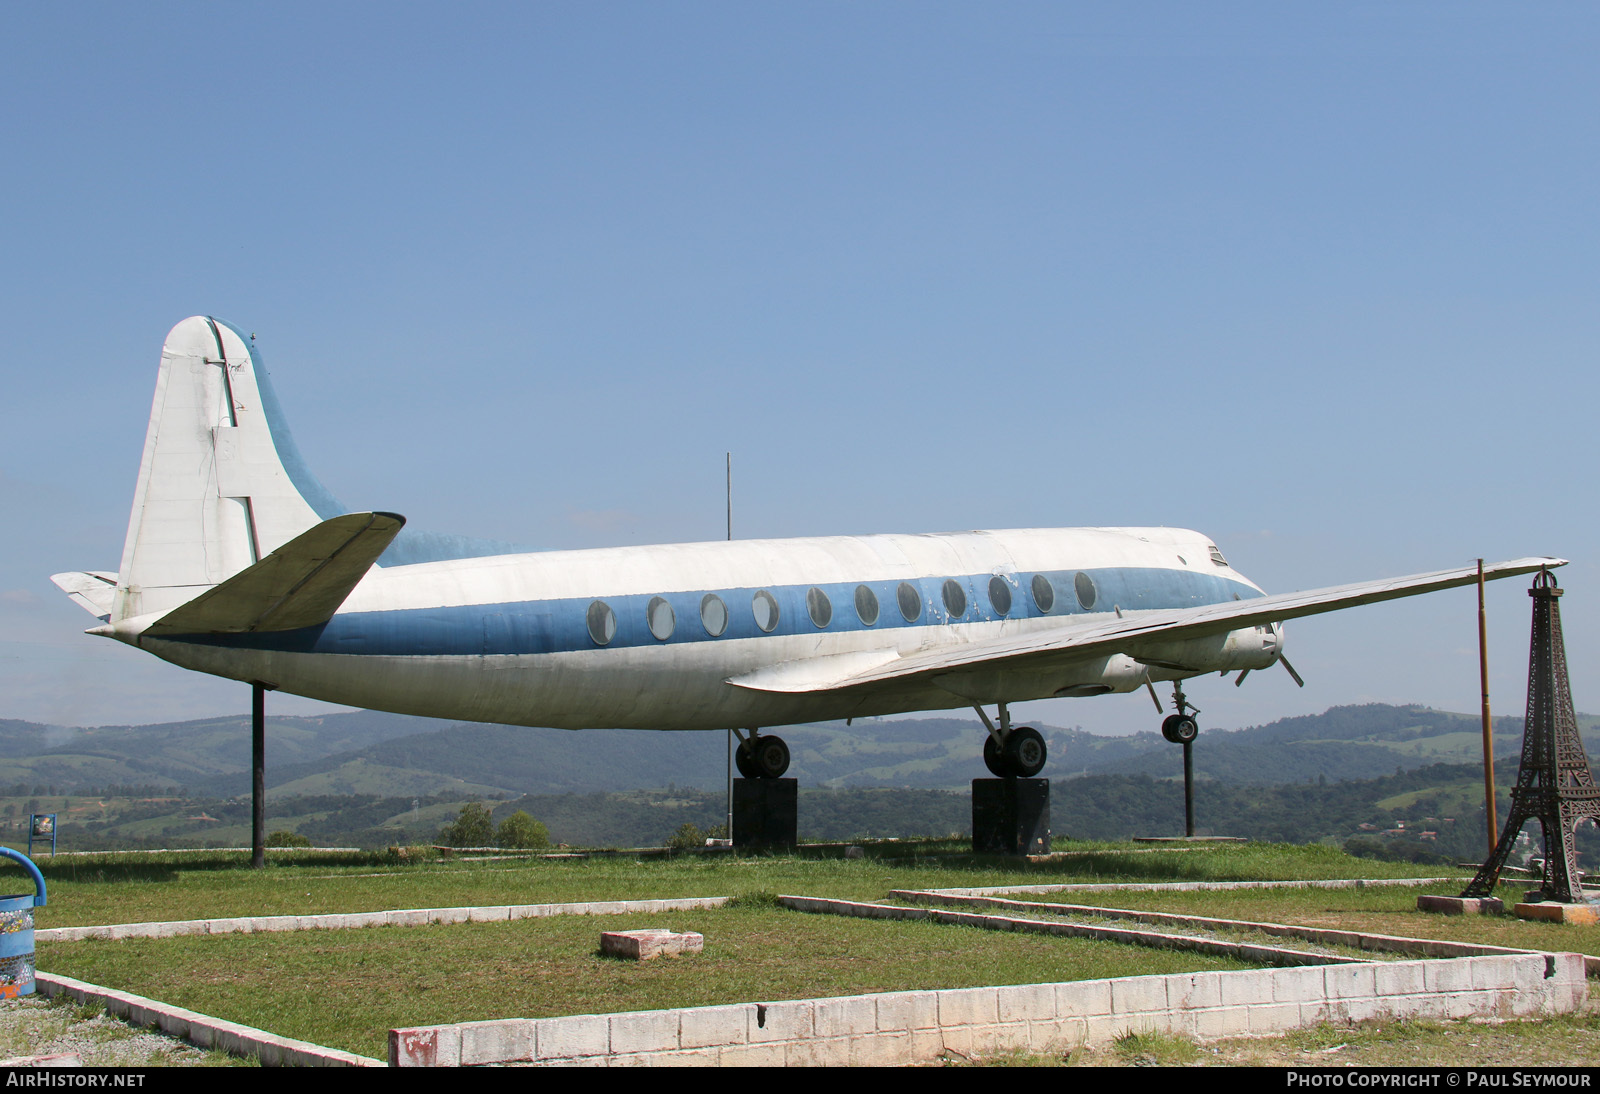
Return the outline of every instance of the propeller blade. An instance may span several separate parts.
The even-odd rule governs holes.
[[[1303,688],[1305,685],[1304,681],[1300,675],[1287,660],[1286,658],[1280,655],[1279,660],[1280,661],[1299,687]]]
[[[1235,681],[1235,687],[1241,686],[1251,669],[1242,669]]]

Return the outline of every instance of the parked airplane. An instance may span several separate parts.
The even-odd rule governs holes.
[[[120,570],[58,574],[52,580],[102,622],[88,632],[120,640],[183,667],[345,705],[436,717],[564,728],[734,729],[740,736],[737,765],[746,777],[778,777],[789,765],[788,747],[758,727],[972,705],[988,727],[983,757],[995,775],[1034,775],[1044,766],[1047,749],[1037,730],[1009,723],[1010,702],[1130,691],[1171,681],[1177,710],[1162,725],[1170,740],[1191,739],[1197,730],[1180,682],[1205,673],[1246,673],[1283,661],[1283,620],[1472,583],[1478,570],[1469,568],[1271,596],[1233,569],[1217,546],[1201,533],[1167,528],[1094,528],[727,541],[574,551],[508,551],[503,545],[414,532],[393,512],[349,512],[309,473],[294,444],[251,340],[216,319],[194,316],[176,325],[165,344]],[[1485,578],[1501,578],[1564,564],[1560,558],[1528,558],[1484,567]]]

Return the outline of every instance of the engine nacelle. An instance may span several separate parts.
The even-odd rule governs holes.
[[[1142,643],[1130,650],[1130,655],[1141,664],[1162,669],[1198,673],[1268,668],[1277,661],[1282,651],[1281,624],[1268,623],[1218,634],[1178,641]]]

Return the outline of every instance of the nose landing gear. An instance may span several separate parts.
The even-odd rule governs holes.
[[[1197,737],[1199,730],[1197,721],[1193,715],[1200,713],[1199,709],[1193,707],[1188,703],[1179,681],[1174,681],[1173,704],[1177,712],[1165,718],[1162,723],[1161,732],[1168,741],[1175,744],[1188,744]]]
[[[1185,820],[1186,836],[1193,837],[1194,833],[1192,745],[1199,732],[1197,721],[1190,712],[1199,713],[1198,709],[1189,705],[1181,687],[1181,681],[1174,681],[1173,703],[1177,712],[1166,717],[1162,724],[1162,734],[1169,742],[1182,745],[1183,749],[1185,796]]]
[[[1177,744],[1185,744],[1193,741],[1198,735],[1198,726],[1196,720],[1188,714],[1172,714],[1163,720],[1161,731],[1163,735],[1169,742]]]

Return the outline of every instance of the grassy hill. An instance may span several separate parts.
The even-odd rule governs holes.
[[[311,718],[268,718],[267,781],[272,797],[363,794],[384,797],[486,797],[598,793],[667,786],[721,786],[726,768],[726,737],[723,733],[581,732],[440,721],[355,711]],[[1476,716],[1371,703],[1235,730],[1206,728],[1194,750],[1198,778],[1242,785],[1369,779],[1440,763],[1479,763],[1479,730]],[[114,786],[163,788],[222,798],[248,794],[249,728],[243,717],[143,726],[68,728],[0,720],[0,786],[21,794],[75,793]],[[973,718],[932,717],[786,727],[782,732],[794,754],[791,772],[806,787],[829,789],[902,787],[959,790],[987,773],[979,760],[982,726]],[[1052,750],[1048,773],[1058,781],[1099,774],[1178,778],[1182,752],[1153,732],[1116,738],[1049,726],[1041,727]],[[1514,759],[1520,749],[1521,719],[1503,717],[1496,722],[1496,756]],[[1595,718],[1582,716],[1580,726],[1595,740]]]
[[[248,771],[250,760],[250,720],[245,716],[136,726],[63,727],[0,719],[0,785],[41,784],[65,791],[108,785],[187,787],[205,786],[214,779]],[[383,741],[447,724],[418,718],[362,711],[317,717],[268,718],[267,751],[274,766],[321,761],[332,754],[366,748]]]

